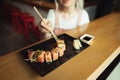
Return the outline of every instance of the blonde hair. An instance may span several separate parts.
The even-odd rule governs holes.
[[[83,9],[84,5],[84,0],[76,0],[76,1],[75,5],[76,9],[81,10],[79,9]],[[58,0],[55,0],[56,9],[57,11],[60,7],[60,2],[59,4]]]

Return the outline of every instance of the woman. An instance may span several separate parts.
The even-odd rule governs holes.
[[[47,19],[44,19],[44,21],[41,21],[41,26],[44,26],[42,27],[48,30],[52,30],[56,35],[61,34],[65,31],[75,28],[78,26],[85,24],[89,22],[89,18],[88,13],[84,10],[83,9],[84,1],[82,0],[55,0],[56,9],[54,10],[55,9],[50,9],[48,13]]]

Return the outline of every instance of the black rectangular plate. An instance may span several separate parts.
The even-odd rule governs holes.
[[[35,62],[25,61],[28,63],[32,66],[35,70],[36,71],[41,75],[39,76],[44,76],[55,69],[61,65],[65,62],[69,60],[71,58],[79,53],[88,47],[89,45],[85,43],[81,42],[81,43],[83,47],[80,48],[80,50],[75,50],[73,47],[73,41],[75,38],[70,36],[66,34],[61,34],[63,35],[59,35],[58,38],[64,40],[65,41],[66,49],[64,53],[64,56],[63,57],[59,57],[59,59],[50,63],[45,63],[47,62],[41,63]],[[47,51],[52,49],[53,47],[56,43],[55,39],[53,38],[52,38],[48,40],[36,45],[26,49],[22,51],[21,52],[24,58],[24,59],[28,59],[27,54],[27,50],[37,50],[38,49]]]

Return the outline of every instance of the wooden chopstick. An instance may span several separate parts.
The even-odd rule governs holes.
[[[45,23],[46,23],[42,16],[36,7],[35,6],[33,7],[36,12],[43,21]],[[57,42],[58,39],[57,36],[54,34],[52,30],[50,30],[51,33]]]
[[[46,23],[42,16],[36,7],[35,6],[33,7],[36,12],[43,21],[45,23]]]

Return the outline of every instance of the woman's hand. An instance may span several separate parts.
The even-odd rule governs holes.
[[[66,31],[69,31],[61,28],[55,28],[54,31],[55,34],[57,35],[61,34]]]
[[[43,26],[41,27],[45,29],[45,33],[46,31],[49,32],[51,30],[52,26],[51,22],[49,20],[45,19],[43,20],[41,20],[40,25]]]

